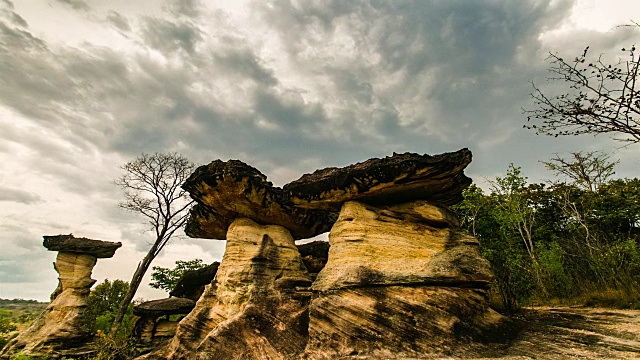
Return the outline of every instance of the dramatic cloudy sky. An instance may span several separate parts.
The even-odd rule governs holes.
[[[544,86],[547,53],[554,52],[573,57],[590,44],[593,53],[616,57],[619,49],[640,39],[638,29],[614,27],[640,18],[640,4],[635,0],[553,0],[327,1],[69,0],[0,0],[0,259],[0,298],[33,298],[45,301],[56,286],[56,274],[51,265],[55,255],[41,247],[42,235],[68,234],[124,243],[113,259],[100,260],[94,271],[94,279],[128,279],[150,240],[142,219],[116,207],[122,197],[112,180],[121,174],[119,166],[141,153],[178,151],[200,165],[215,159],[240,159],[262,170],[278,186],[318,168],[344,165],[397,152],[439,153],[469,147],[475,155],[467,173],[479,183],[504,172],[510,162],[521,166],[532,182],[549,177],[538,161],[576,150],[604,150],[620,161],[618,176],[638,177],[640,146],[624,147],[606,137],[548,138],[522,129],[525,119],[520,108],[530,107],[530,79]],[[203,258],[207,263],[220,258],[225,244],[218,240],[176,239],[156,261],[156,265],[169,266],[177,259]],[[163,293],[144,286],[138,295],[147,299],[163,297]]]

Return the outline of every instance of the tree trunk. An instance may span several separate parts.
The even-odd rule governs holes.
[[[149,251],[143,260],[139,264],[131,280],[129,288],[114,319],[110,332],[111,336],[115,336],[120,326],[129,306],[135,295],[141,283],[144,276],[155,256],[157,244],[157,242]]]

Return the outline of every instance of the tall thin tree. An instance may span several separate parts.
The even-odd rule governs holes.
[[[115,317],[111,330],[112,335],[116,333],[129,306],[135,295],[144,275],[153,261],[172,237],[186,222],[193,201],[181,186],[194,170],[195,165],[184,157],[176,153],[156,153],[152,155],[143,154],[121,167],[126,173],[114,182],[121,187],[125,195],[125,200],[119,204],[121,208],[144,216],[155,236],[155,240],[144,258],[139,263],[131,279],[129,289],[122,302],[119,310]]]

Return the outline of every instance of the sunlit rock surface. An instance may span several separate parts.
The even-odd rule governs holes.
[[[329,236],[330,241],[329,260],[313,284],[314,295],[310,308],[309,340],[306,356],[312,359],[332,359],[353,355],[386,358],[407,357],[446,351],[458,341],[469,341],[501,325],[503,318],[488,307],[486,289],[492,278],[488,262],[480,256],[476,239],[460,232],[457,220],[447,209],[422,201],[396,205],[374,206],[352,201],[344,204],[340,215]]]
[[[217,272],[216,281],[209,285],[191,313],[180,322],[175,336],[170,344],[144,357],[148,359],[290,359],[304,350],[307,338],[308,308],[311,280],[304,266],[292,236],[284,227],[276,225],[260,226],[248,218],[235,220],[229,227],[225,254]]]
[[[15,338],[5,347],[2,353],[2,357],[7,358],[19,352],[33,356],[56,357],[67,355],[78,355],[91,351],[86,345],[92,338],[94,334],[88,333],[83,325],[82,315],[86,306],[90,289],[96,280],[91,279],[92,270],[96,263],[98,257],[111,257],[122,244],[82,238],[75,238],[71,235],[61,235],[57,236],[45,236],[44,246],[53,251],[59,250],[54,266],[59,275],[59,284],[52,297],[52,301],[44,312],[32,323],[30,327]]]

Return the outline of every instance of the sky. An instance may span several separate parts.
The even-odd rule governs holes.
[[[640,144],[627,146],[606,136],[546,137],[522,128],[527,121],[521,110],[533,107],[530,81],[552,92],[558,87],[546,82],[549,52],[575,58],[588,45],[591,53],[615,61],[624,47],[636,43],[640,29],[617,26],[640,20],[640,3],[636,0],[485,0],[395,1],[135,0],[0,0],[0,225],[0,298],[48,299],[58,280],[52,265],[56,254],[42,247],[42,235],[65,234],[124,243],[112,259],[100,259],[93,271],[94,280],[129,279],[153,238],[141,216],[118,208],[124,196],[113,180],[122,175],[121,165],[143,153],[178,152],[199,165],[218,159],[239,159],[261,170],[277,187],[322,167],[346,165],[395,152],[440,153],[468,147],[475,157],[465,173],[481,185],[505,172],[510,162],[520,167],[532,183],[552,177],[539,161],[576,151],[605,151],[618,161],[617,177],[638,177]],[[152,265],[171,267],[176,260],[202,259],[208,263],[222,258],[225,242],[181,237],[173,240]],[[148,278],[136,297],[149,300],[168,296],[147,286]]]

